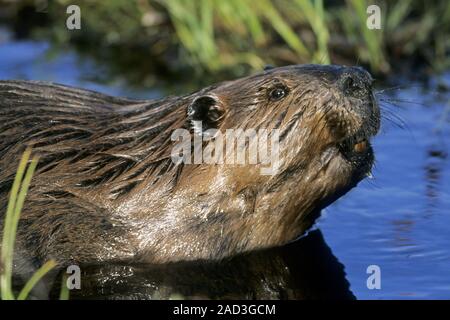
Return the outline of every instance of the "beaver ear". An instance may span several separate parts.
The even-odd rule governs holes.
[[[204,96],[197,97],[189,106],[187,111],[188,119],[195,132],[199,133],[212,128],[217,129],[220,125],[225,113],[225,109],[222,102],[220,101],[218,97],[210,95],[202,95]]]

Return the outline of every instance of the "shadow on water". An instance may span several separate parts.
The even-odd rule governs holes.
[[[319,230],[315,230],[299,240],[282,247],[269,249],[242,255],[220,262],[188,262],[165,265],[114,265],[82,267],[81,290],[71,290],[71,298],[92,299],[100,297],[104,299],[167,299],[171,298],[192,299],[351,299],[355,298],[345,277],[344,266],[339,262],[325,242],[322,234]],[[59,284],[54,284],[55,291],[59,290]]]

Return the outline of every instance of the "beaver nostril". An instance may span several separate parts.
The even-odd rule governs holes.
[[[365,88],[363,81],[356,75],[350,74],[343,74],[339,82],[339,86],[342,91],[346,94],[350,95],[359,92]]]
[[[344,89],[349,89],[353,87],[354,85],[355,87],[355,83],[352,77],[350,76],[348,77],[346,77],[344,81]]]
[[[340,71],[337,81],[337,85],[340,90],[346,95],[361,96],[365,95],[369,91],[370,91],[373,80],[370,74],[366,70],[361,67],[343,67]]]

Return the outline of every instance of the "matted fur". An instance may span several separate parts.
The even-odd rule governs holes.
[[[60,85],[30,81],[0,81],[0,212],[5,212],[8,196],[21,154],[30,145],[40,159],[22,214],[18,232],[17,256],[30,256],[38,264],[52,257],[62,264],[70,261],[94,263],[118,260],[128,260],[158,263],[183,260],[218,259],[251,250],[284,244],[305,232],[313,223],[321,209],[351,189],[369,172],[374,159],[370,145],[358,154],[351,151],[354,144],[375,134],[379,126],[379,109],[373,99],[370,75],[362,69],[333,66],[304,65],[277,68],[248,77],[211,86],[188,95],[151,101],[117,98],[90,91]],[[208,123],[222,130],[231,128],[280,129],[280,170],[274,176],[261,176],[258,165],[230,166],[223,164],[174,165],[170,157],[172,148],[171,133],[178,128],[192,129],[189,109],[199,97],[208,97],[205,102],[219,105],[222,113],[218,121]],[[282,86],[286,96],[278,100],[271,98],[271,91]]]

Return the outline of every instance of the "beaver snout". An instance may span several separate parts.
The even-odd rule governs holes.
[[[331,129],[334,133],[337,140],[338,149],[345,160],[350,163],[354,171],[359,173],[358,180],[370,171],[374,159],[373,152],[370,141],[373,136],[377,134],[380,126],[380,114],[379,107],[373,96],[372,87],[373,80],[370,74],[364,69],[360,67],[340,67],[335,84],[342,97],[342,102],[338,103],[334,115],[328,118]]]
[[[373,79],[369,73],[364,69],[360,67],[341,67],[336,70],[332,85],[335,99],[333,111],[328,114],[327,118],[329,127],[333,132],[337,140],[343,140],[354,136],[357,143],[376,135],[379,129],[380,123],[380,114],[379,107],[373,95],[372,86]]]
[[[349,96],[362,97],[368,93],[366,92],[370,92],[373,80],[369,73],[362,68],[358,67],[347,67],[342,70],[337,82],[339,87],[345,95]]]

